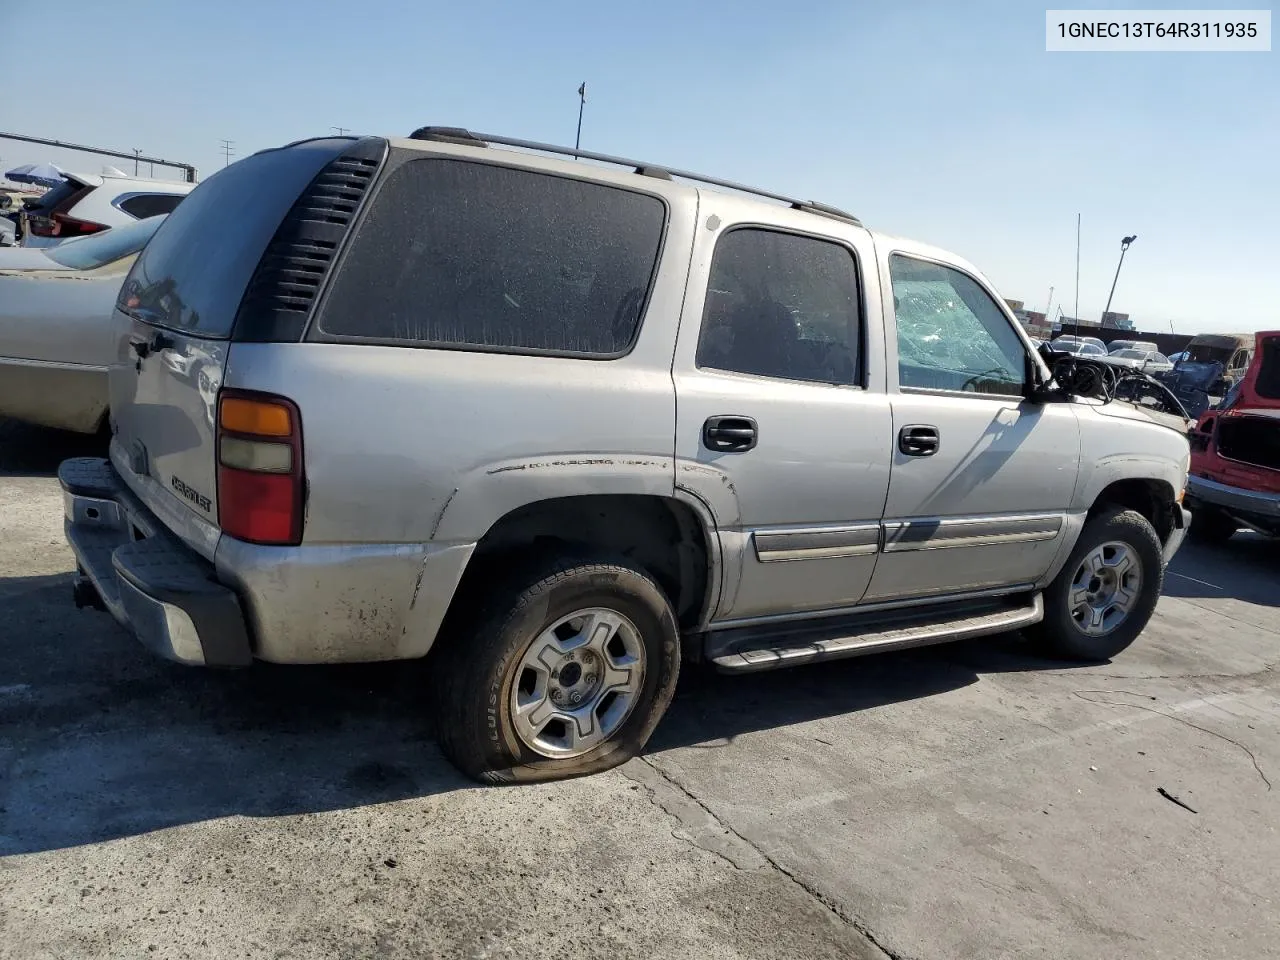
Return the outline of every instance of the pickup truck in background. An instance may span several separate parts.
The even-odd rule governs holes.
[[[1199,540],[1223,542],[1244,526],[1271,536],[1280,536],[1280,331],[1258,332],[1248,369],[1219,408],[1205,412],[1190,433],[1191,462],[1186,501],[1195,518],[1191,534]]]

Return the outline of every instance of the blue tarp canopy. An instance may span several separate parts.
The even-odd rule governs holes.
[[[5,172],[5,177],[11,181],[36,184],[50,187],[55,186],[64,179],[63,173],[57,166],[49,163],[41,164],[24,164]]]

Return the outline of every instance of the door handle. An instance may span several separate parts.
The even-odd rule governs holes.
[[[905,426],[899,431],[898,444],[900,452],[907,456],[926,457],[934,455],[940,449],[940,438],[938,428],[932,425],[914,424]]]
[[[758,429],[756,421],[752,418],[740,416],[712,416],[705,421],[702,434],[703,444],[710,450],[722,452],[744,452],[754,448],[758,440]]]

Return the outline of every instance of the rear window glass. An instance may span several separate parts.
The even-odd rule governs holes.
[[[183,195],[171,194],[138,194],[116,202],[120,209],[138,219],[142,219],[171,212],[183,198]]]
[[[44,212],[52,210],[82,191],[86,193],[92,191],[93,187],[88,187],[76,181],[65,179],[62,182],[51,188],[33,202],[27,204],[27,210]]]
[[[464,349],[612,357],[626,353],[635,338],[659,254],[666,215],[665,203],[655,197],[605,185],[481,163],[428,158],[407,162],[393,173],[379,192],[337,276],[319,320],[320,331],[332,337]]]
[[[113,228],[87,237],[71,240],[47,250],[47,255],[60,264],[73,269],[92,270],[126,256],[138,253],[153,236],[164,219],[163,215]]]
[[[218,172],[181,200],[147,245],[122,286],[118,308],[143,321],[208,338],[229,338],[241,298],[258,262],[284,216],[305,187],[348,141],[319,140],[253,155]]]

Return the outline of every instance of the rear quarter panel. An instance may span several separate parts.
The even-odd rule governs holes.
[[[661,255],[641,328],[631,352],[616,359],[602,360],[306,340],[297,344],[233,344],[223,385],[283,394],[297,403],[302,415],[308,495],[304,543],[475,543],[500,517],[521,506],[549,497],[602,493],[673,494],[675,397],[671,369],[697,214],[697,192],[687,186],[602,168],[593,179],[658,195],[669,211]],[[581,175],[580,169],[559,160],[521,155],[517,164],[531,170]],[[480,151],[448,144],[411,144],[424,154],[483,156]],[[324,293],[315,315],[325,314]]]
[[[426,654],[475,545],[504,514],[535,501],[578,494],[674,494],[675,395],[671,369],[697,208],[695,194],[671,191],[663,252],[639,337],[630,353],[613,361],[326,342],[231,344],[222,386],[280,394],[296,402],[301,413],[307,497],[303,544],[296,548],[250,548],[224,537],[216,555],[220,578],[242,588],[259,642],[259,657],[296,662],[391,659]]]

